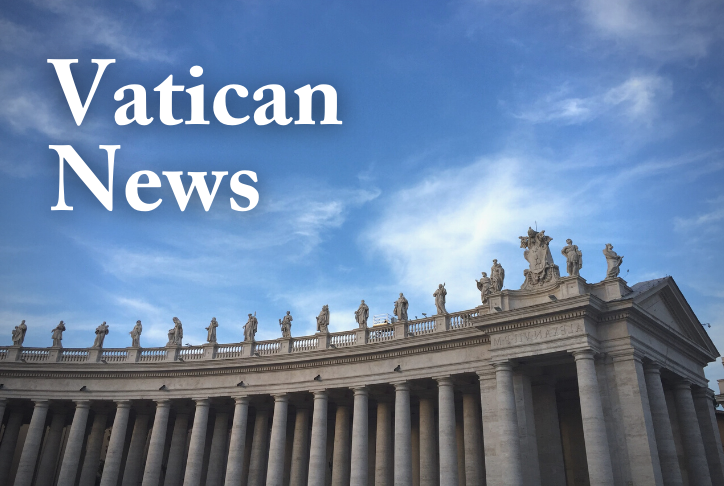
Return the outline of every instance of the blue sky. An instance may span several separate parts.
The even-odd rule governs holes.
[[[475,307],[480,299],[473,280],[497,258],[506,269],[506,288],[519,288],[526,264],[517,237],[536,224],[553,238],[554,259],[563,266],[558,250],[571,237],[584,253],[583,276],[594,283],[605,276],[604,244],[610,242],[625,259],[622,269],[629,284],[671,274],[720,348],[724,348],[724,299],[720,242],[724,236],[724,149],[723,4],[715,0],[640,0],[393,2],[175,2],[100,2],[32,0],[5,4],[0,15],[0,332],[5,337],[24,318],[29,326],[27,346],[50,345],[50,331],[62,318],[67,324],[64,346],[91,346],[95,327],[105,320],[111,326],[106,346],[128,346],[134,321],[144,321],[143,345],[163,345],[175,315],[184,323],[186,342],[202,343],[210,317],[218,318],[220,342],[239,342],[247,313],[258,312],[260,340],[279,336],[278,319],[291,310],[294,335],[310,334],[321,306],[330,305],[332,331],[354,328],[353,311],[364,298],[374,314],[389,312],[399,291],[408,296],[411,316],[435,312],[432,294],[438,283],[447,282],[449,311]],[[242,84],[251,92],[272,82],[286,87],[290,113],[295,111],[295,88],[327,83],[338,90],[340,125],[222,126],[210,113],[214,93],[227,84]],[[196,195],[181,213],[167,182],[153,193],[165,201],[152,213],[137,213],[124,201],[125,180],[137,171],[257,171],[260,203],[252,212],[232,212],[227,177],[207,214]],[[70,170],[66,169],[66,199],[73,212],[50,212],[58,197],[58,159],[50,144],[71,144],[105,182],[105,154],[98,145],[122,145],[116,156],[114,211],[108,212]],[[158,98],[152,89],[173,73],[176,85],[205,84],[208,126],[164,126],[158,119]],[[80,59],[73,71],[84,99],[95,74],[92,58],[112,58],[81,127],[76,126],[48,58]],[[116,126],[114,91],[127,84],[143,84],[148,94],[150,126]],[[188,95],[177,94],[174,114],[188,119]],[[248,115],[260,104],[249,97],[232,105]],[[710,378],[724,378],[724,368],[718,363],[706,370]],[[204,67],[201,79],[188,75],[194,64]]]

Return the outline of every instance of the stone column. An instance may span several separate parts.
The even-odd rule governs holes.
[[[189,412],[182,412],[176,414],[171,440],[164,482],[164,486],[181,486],[182,482],[183,465],[185,461],[185,451],[188,433]]]
[[[210,402],[209,398],[196,398],[195,412],[190,441],[183,486],[200,486],[204,457]]]
[[[345,486],[349,484],[350,474],[350,429],[349,418],[350,412],[348,406],[338,406],[336,412],[335,423],[332,474],[332,486]]]
[[[309,409],[300,407],[296,411],[292,451],[290,477],[290,486],[306,486],[307,481],[309,453],[308,449],[309,441]]]
[[[394,383],[396,392],[395,401],[394,471],[394,486],[410,486],[412,482],[411,431],[410,400],[410,391],[409,382],[403,382]]]
[[[288,402],[289,398],[287,394],[279,394],[274,396],[275,401],[268,461],[266,486],[283,486],[285,458],[286,436],[288,408]]]
[[[682,443],[687,462],[688,477],[691,485],[704,486],[712,486],[706,455],[692,395],[690,382],[682,381],[674,385],[674,393]]]
[[[660,366],[648,362],[644,367],[645,379],[651,414],[662,473],[663,482],[664,486],[678,486],[683,485],[671,423],[660,373]]]
[[[137,414],[135,420],[129,448],[128,451],[122,481],[122,486],[136,486],[141,478],[142,471],[141,471],[143,455],[148,436],[148,431],[149,415],[145,414]]]
[[[4,414],[7,403],[7,399],[5,398],[0,397],[0,422],[1,424],[4,418]]]
[[[225,486],[240,486],[242,477],[244,473],[243,469],[244,461],[244,455],[247,426],[249,398],[245,396],[235,398],[235,408],[230,441],[229,448],[225,482]]]
[[[722,447],[721,439],[714,411],[714,393],[710,390],[706,388],[699,388],[693,392],[694,405],[696,410],[711,478],[713,485],[718,486],[724,485],[724,454]]]
[[[437,378],[438,384],[438,391],[439,441],[440,486],[458,486],[458,464],[456,434],[456,424],[453,382],[450,377]]]
[[[208,463],[207,474],[205,486],[222,486],[224,477],[224,459],[226,456],[226,450],[228,439],[228,414],[217,412],[215,417],[213,434],[210,449]]]
[[[554,381],[549,379],[548,381],[532,386],[534,410],[534,418],[536,425],[537,444],[541,481],[541,486],[558,486],[566,484],[565,470],[555,387]]]
[[[514,373],[514,393],[515,393],[521,456],[526,458],[526,466],[523,470],[523,481],[528,486],[541,486],[541,479],[537,443],[536,426],[534,418],[534,412],[531,381],[531,377],[524,373]]]
[[[393,486],[393,456],[394,456],[392,444],[392,407],[390,402],[380,401],[377,407],[375,465],[375,486]]]
[[[464,438],[462,415],[462,410],[457,406],[456,417],[456,423],[455,432],[456,446],[457,468],[457,479],[458,477],[457,486],[466,486],[465,463]]]
[[[489,369],[476,372],[479,375],[481,399],[481,411],[483,427],[483,442],[485,458],[485,470],[486,484],[491,485],[502,484],[502,472],[499,462],[499,447],[497,396],[497,382],[494,370],[491,366]]]
[[[420,399],[419,408],[419,430],[420,452],[420,486],[437,486],[439,478],[437,464],[437,449],[435,429],[434,402],[432,398],[426,397]]]
[[[591,486],[613,486],[613,471],[611,462],[607,435],[595,366],[593,352],[589,349],[574,352],[579,390],[579,395],[589,476]]]
[[[100,486],[116,486],[123,456],[123,452],[130,413],[131,402],[127,400],[117,401],[117,408],[113,424],[110,438],[106,454]]]
[[[257,410],[253,435],[249,472],[247,486],[262,486],[264,481],[266,464],[265,459],[267,451],[268,435],[268,424],[269,414],[267,410]]]
[[[482,431],[481,416],[478,410],[477,397],[475,393],[465,393],[463,396],[463,413],[465,454],[466,482],[466,486],[483,486],[484,471],[483,454],[481,448],[482,441],[481,436]]]
[[[23,421],[23,412],[20,410],[11,410],[8,421],[5,429],[0,446],[0,484],[7,484],[14,454],[17,443],[20,428]]]
[[[35,486],[51,486],[55,478],[55,470],[59,453],[66,416],[64,413],[55,412],[52,417],[50,427],[46,436],[45,443],[42,454],[36,477]]]
[[[354,405],[352,435],[352,451],[350,479],[350,486],[367,486],[368,480],[368,390],[364,387],[354,388]]]
[[[169,415],[170,415],[171,403],[168,399],[156,400],[156,411],[147,454],[146,463],[143,476],[142,486],[158,486],[160,482],[160,476],[165,447]]]
[[[90,404],[90,400],[77,400],[76,407],[72,424],[69,432],[64,454],[58,479],[57,486],[73,486],[75,485],[82,448],[85,436],[85,431],[89,412]]]
[[[493,364],[496,374],[496,382],[498,434],[498,441],[500,466],[502,474],[502,484],[506,486],[523,486],[522,467],[518,430],[517,414],[514,391],[512,363],[506,361]]]
[[[314,403],[312,429],[310,448],[309,469],[307,486],[326,485],[326,455],[327,425],[328,393],[324,390],[314,392]]]
[[[30,486],[35,470],[37,459],[45,429],[45,423],[49,406],[49,400],[34,400],[35,403],[32,418],[28,428],[24,444],[15,476],[15,486]]]
[[[100,463],[100,455],[108,416],[104,413],[96,413],[93,422],[90,434],[87,440],[85,455],[79,481],[77,486],[95,486],[98,470]]]

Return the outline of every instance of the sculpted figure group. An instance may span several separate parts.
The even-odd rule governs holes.
[[[168,341],[167,346],[181,346],[183,338],[183,329],[181,321],[177,317],[173,317],[174,327],[168,331]]]
[[[22,320],[21,324],[15,327],[12,332],[12,336],[13,346],[22,346],[24,341],[27,330],[27,325],[25,324],[25,320]]]

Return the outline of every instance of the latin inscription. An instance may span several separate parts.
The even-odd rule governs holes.
[[[491,344],[493,348],[506,347],[545,341],[561,339],[574,335],[585,334],[584,326],[580,323],[569,323],[560,325],[547,327],[537,328],[525,331],[520,331],[492,337]]]

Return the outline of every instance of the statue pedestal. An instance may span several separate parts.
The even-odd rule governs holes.
[[[559,279],[559,288],[560,294],[558,298],[562,298],[563,299],[588,293],[588,286],[586,280],[579,276],[567,276]]]
[[[19,360],[22,353],[22,346],[13,346],[9,348],[8,347],[6,358],[7,361],[17,361]]]
[[[90,349],[89,347],[88,362],[90,362],[95,363],[100,361],[100,358],[102,354],[102,348],[96,347],[91,347]]]
[[[446,331],[450,329],[450,323],[451,319],[449,314],[442,315],[434,315],[435,323],[434,332],[441,332]]]
[[[126,362],[134,363],[137,362],[139,357],[141,353],[141,348],[139,347],[131,347],[127,348],[127,353]]]
[[[178,356],[178,353],[180,346],[176,345],[167,345],[166,348],[166,361],[176,361]]]
[[[287,354],[291,352],[291,347],[292,339],[290,338],[279,338],[278,341],[280,344],[280,348],[279,353],[282,354]]]
[[[408,334],[408,330],[407,321],[395,321],[393,325],[394,333],[394,340],[401,339],[405,339]]]
[[[355,345],[362,345],[367,344],[368,341],[369,331],[365,326],[365,328],[361,328],[356,331],[356,340]]]
[[[203,355],[202,359],[205,360],[211,360],[215,358],[217,349],[217,343],[207,343],[203,345]]]
[[[329,348],[330,338],[329,333],[318,332],[314,335],[318,338],[318,348],[316,349],[327,349]]]
[[[255,353],[255,342],[253,339],[250,341],[246,341],[242,343],[242,353],[241,357],[246,358],[253,357]]]
[[[48,362],[58,362],[62,353],[62,346],[56,346],[49,348]]]

